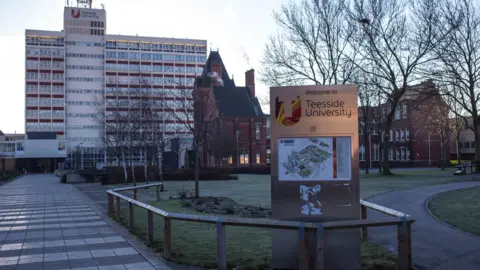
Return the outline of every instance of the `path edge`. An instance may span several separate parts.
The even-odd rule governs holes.
[[[449,191],[438,192],[431,195],[426,199],[424,203],[424,207],[429,215],[440,223],[445,225],[448,227],[457,231],[465,233],[473,237],[480,239],[480,236],[471,233],[463,230],[452,225],[442,220],[435,215],[433,214],[428,205],[432,199],[441,194],[452,191],[456,191],[466,189],[475,188],[480,187],[480,186],[477,186],[473,187],[462,187],[462,188],[447,190]]]

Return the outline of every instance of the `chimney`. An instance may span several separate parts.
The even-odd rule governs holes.
[[[249,69],[251,70],[246,71],[245,76],[245,85],[250,88],[250,93],[251,91],[252,98],[255,97],[255,73],[254,69]]]

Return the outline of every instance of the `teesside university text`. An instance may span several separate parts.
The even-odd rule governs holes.
[[[318,101],[306,100],[307,106],[305,110],[305,114],[307,117],[316,116],[344,116],[351,119],[352,113],[351,109],[344,109],[345,102],[340,100],[331,99],[331,100]],[[307,91],[307,95],[325,95],[332,94],[332,91]]]

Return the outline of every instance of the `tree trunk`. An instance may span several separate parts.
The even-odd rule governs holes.
[[[381,172],[385,175],[391,175],[392,173],[390,167],[388,152],[389,148],[389,132],[391,124],[392,123],[387,123],[382,135],[383,142],[382,143],[383,147],[381,154],[381,160],[383,172]]]
[[[146,183],[147,184],[149,184],[148,173],[148,169],[147,165],[148,167],[147,160],[148,160],[147,155],[146,147],[145,146],[144,155],[144,175]]]
[[[159,162],[158,166],[159,176],[159,180],[162,184],[161,189],[161,191],[164,191],[163,180],[163,156],[162,149],[164,148],[159,147],[158,152],[158,162]]]
[[[125,157],[124,149],[122,147],[121,151],[123,164],[125,185],[126,184],[128,184],[128,178],[127,169],[127,165]]]
[[[133,185],[136,186],[136,181],[134,168],[133,159],[132,155],[130,155],[130,164],[132,172],[130,173],[132,173],[132,177]]]
[[[197,147],[197,149],[195,155],[195,198],[199,198],[199,172],[200,166],[199,161],[200,157],[199,152],[200,147]]]
[[[369,174],[370,158],[370,143],[368,131],[365,130],[364,132],[365,150],[364,152],[365,158],[364,157],[365,163],[365,167],[364,165],[365,170],[365,174]]]
[[[445,158],[446,160],[445,155],[446,157],[445,152],[445,147],[443,138],[441,138],[441,145],[440,143],[441,151],[441,169],[444,170],[445,170],[446,166],[445,165]]]
[[[461,157],[461,150],[459,146],[460,140],[460,136],[459,138],[460,133],[457,133],[456,139],[455,143],[456,141],[456,152],[458,165],[462,164],[461,163],[462,158]]]

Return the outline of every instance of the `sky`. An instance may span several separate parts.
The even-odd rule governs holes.
[[[244,72],[252,67],[256,70],[256,88],[257,96],[263,97],[268,94],[268,87],[260,82],[261,59],[269,36],[276,33],[277,29],[272,14],[290,0],[140,0],[93,0],[94,8],[104,4],[107,16],[107,34],[114,34],[199,39],[206,39],[210,49],[218,49],[230,76],[234,75],[235,83],[240,86],[244,85]],[[25,29],[54,30],[58,31],[63,29],[63,9],[67,0],[0,0],[0,83],[0,130],[6,133],[24,133],[25,65]]]

